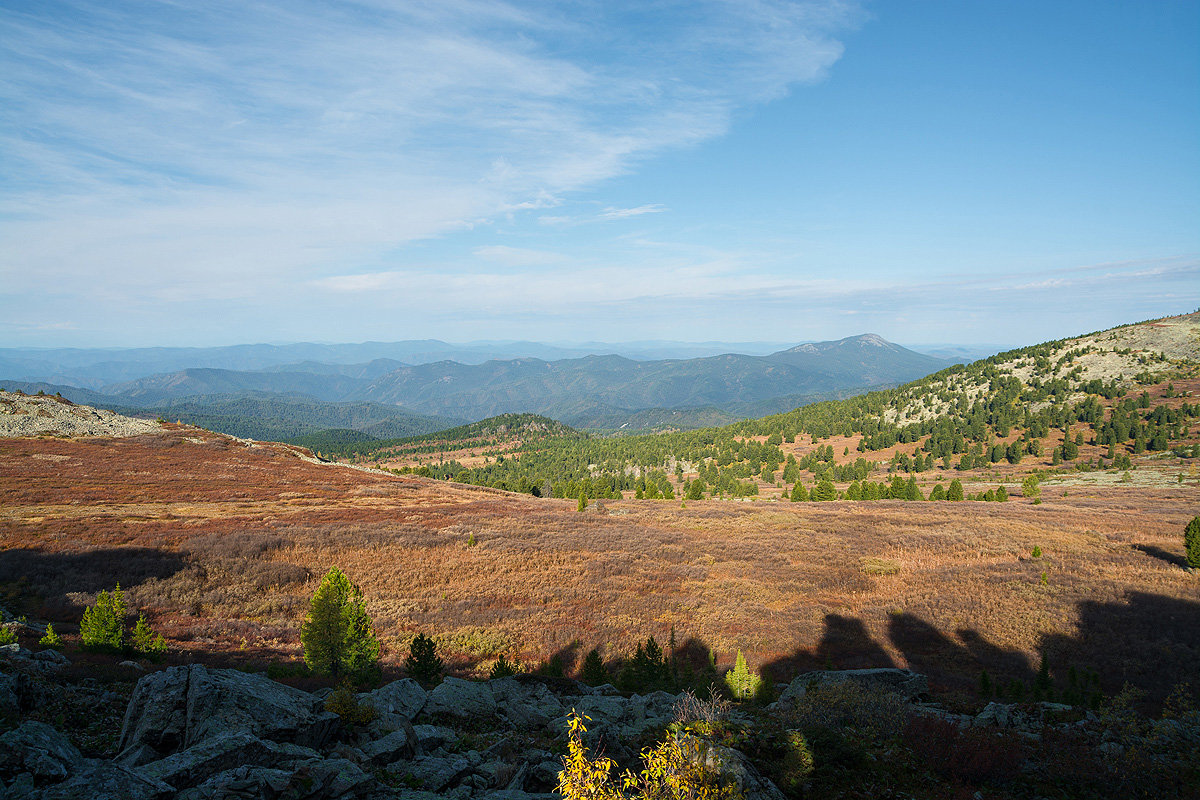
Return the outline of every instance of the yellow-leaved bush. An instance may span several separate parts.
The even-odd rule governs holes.
[[[707,765],[707,745],[695,736],[674,734],[658,745],[642,752],[643,768],[640,772],[626,771],[620,776],[620,789],[613,774],[617,763],[603,756],[592,757],[583,740],[589,718],[572,710],[568,718],[568,753],[564,758],[564,769],[559,773],[558,790],[567,800],[719,800],[740,800],[741,794],[735,787],[722,785],[718,772]]]

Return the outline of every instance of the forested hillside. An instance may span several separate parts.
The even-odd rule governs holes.
[[[523,491],[536,487],[559,497],[735,497],[762,495],[800,499],[961,498],[963,489],[940,483],[986,471],[1000,479],[1000,465],[1009,473],[1059,469],[1129,469],[1132,456],[1171,450],[1192,458],[1196,448],[1195,428],[1200,407],[1191,397],[1199,389],[1197,315],[1188,315],[1010,351],[969,365],[957,365],[903,386],[721,427],[648,436],[605,438],[575,434],[517,442],[508,450],[468,462],[456,456],[455,436],[447,432],[437,450],[384,452],[367,444],[342,449],[341,454],[456,481]]]

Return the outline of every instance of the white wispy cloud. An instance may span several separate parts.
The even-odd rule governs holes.
[[[648,204],[630,208],[616,208],[610,207],[601,212],[599,216],[603,219],[620,219],[648,214],[662,213],[668,210],[660,204]]]
[[[553,207],[563,195],[624,173],[654,153],[721,135],[736,109],[778,96],[796,82],[818,80],[842,52],[836,36],[858,13],[839,1],[681,4],[680,26],[647,26],[638,5],[588,3],[563,6],[470,0],[424,3],[220,2],[192,4],[50,0],[7,10],[1,17],[0,105],[8,123],[1,130],[0,234],[6,243],[0,266],[11,298],[56,287],[95,300],[99,287],[166,298],[213,286],[270,299],[284,281],[305,281],[388,260],[397,247],[527,210]],[[664,210],[650,205],[601,211],[602,218],[615,219]],[[481,248],[480,257],[522,263],[516,251]]]

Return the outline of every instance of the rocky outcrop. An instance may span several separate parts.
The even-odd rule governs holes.
[[[109,800],[163,800],[174,795],[173,787],[155,779],[104,760],[86,758],[58,731],[44,723],[28,721],[0,737],[0,776],[12,776],[7,788],[6,798],[35,798]]]
[[[299,800],[310,798],[432,798],[522,800],[550,798],[558,779],[570,712],[589,716],[587,742],[626,767],[638,763],[637,743],[657,738],[672,720],[679,696],[663,692],[624,696],[611,687],[592,688],[573,681],[517,676],[482,682],[448,678],[430,692],[407,678],[355,696],[358,702],[373,708],[368,722],[346,724],[323,707],[329,690],[311,693],[280,684],[262,675],[190,665],[152,672],[139,678],[125,711],[116,759],[88,759],[60,733],[41,723],[27,722],[0,738],[0,797],[131,798],[206,800],[235,797]],[[749,800],[783,800],[778,788],[743,754],[730,748],[704,745],[705,762]],[[829,679],[880,680],[906,694],[923,691],[922,677],[899,670],[850,672]],[[816,679],[810,674],[788,688],[788,696],[797,697]],[[16,690],[0,679],[0,702]],[[19,654],[25,661],[56,664],[57,658],[35,659]]]
[[[73,404],[60,397],[46,395],[36,396],[14,392],[0,391],[0,437],[28,437],[49,434],[65,436],[98,436],[121,437],[158,432],[162,427],[160,423],[128,417],[107,410]]]
[[[375,710],[375,718],[372,722],[372,732],[380,736],[399,730],[410,724],[425,706],[428,698],[428,692],[412,679],[403,679],[389,683],[371,692],[357,694],[357,700],[370,706]]]
[[[311,694],[273,681],[261,675],[243,673],[235,670],[209,670],[199,665],[174,667],[143,677],[138,683],[127,709],[120,738],[118,762],[132,766],[191,747],[212,737],[240,731],[271,740],[318,748],[328,740],[339,724],[339,717],[321,708],[321,702]]]
[[[818,686],[848,681],[890,690],[911,701],[915,701],[928,693],[928,681],[924,675],[909,670],[893,668],[877,668],[871,669],[818,671],[803,674],[794,679],[781,694],[771,708],[779,708],[793,705],[803,698],[809,689]]]
[[[429,716],[444,715],[463,718],[487,719],[496,716],[496,700],[489,684],[447,677],[430,693],[422,713]]]

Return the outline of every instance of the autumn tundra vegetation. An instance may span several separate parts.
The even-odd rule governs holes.
[[[59,726],[90,752],[114,754],[124,705],[140,673],[199,664],[257,672],[293,687],[320,691],[350,731],[370,726],[369,693],[409,677],[427,691],[461,678],[569,689],[606,686],[622,698],[672,696],[682,705],[674,721],[604,752],[583,714],[569,717],[558,737],[534,743],[564,762],[556,785],[569,797],[723,797],[731,785],[708,757],[736,751],[789,797],[959,796],[1072,798],[1111,790],[1182,797],[1200,782],[1196,663],[1200,659],[1199,374],[1196,353],[1154,349],[1156,322],[1008,353],[892,389],[719,428],[650,436],[600,437],[517,415],[467,426],[458,433],[315,453],[290,444],[248,441],[172,423],[131,435],[0,438],[0,603],[12,617],[0,634],[25,647],[58,648],[73,660],[63,680],[102,680],[112,696],[89,711],[64,690],[18,712]],[[873,668],[920,673],[929,690],[913,698],[858,684],[797,684],[794,678]],[[466,749],[490,748],[507,733],[481,724],[461,732]],[[22,409],[30,399],[4,393],[5,408]]]

